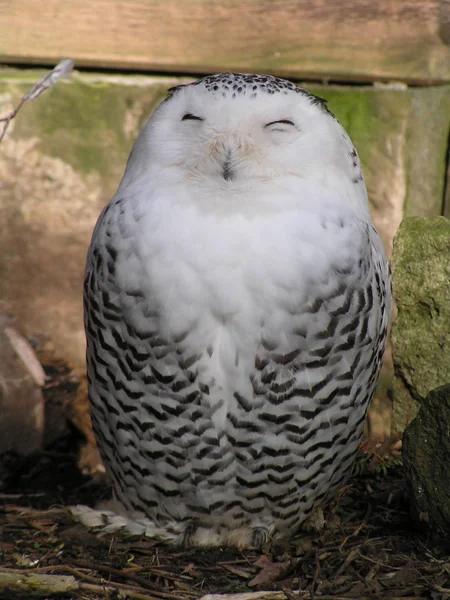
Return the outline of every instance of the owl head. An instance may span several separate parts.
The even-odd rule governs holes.
[[[367,196],[358,156],[347,134],[328,108],[325,101],[288,81],[267,75],[225,73],[209,76],[193,83],[172,88],[167,97],[156,109],[144,127],[130,156],[125,181],[131,182],[143,178],[157,185],[162,177],[165,183],[182,186],[193,193],[218,198],[260,191],[260,198],[269,195],[273,198],[275,189],[300,197],[316,192],[320,195],[336,195],[341,199],[367,212]]]

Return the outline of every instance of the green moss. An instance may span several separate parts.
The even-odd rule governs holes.
[[[85,174],[97,172],[104,176],[117,173],[118,167],[123,168],[137,131],[131,136],[127,135],[124,119],[127,112],[137,104],[141,106],[141,116],[138,126],[150,115],[154,107],[166,93],[167,85],[150,82],[148,86],[136,85],[125,85],[104,81],[90,82],[77,78],[70,82],[62,81],[35,100],[26,104],[16,118],[14,126],[14,138],[19,139],[38,137],[41,151],[46,154],[60,158],[78,171]],[[15,75],[8,75],[4,83],[0,77],[0,93],[6,89],[12,94],[16,104],[42,74],[34,71],[31,78],[29,74]]]
[[[327,99],[330,108],[348,132],[358,150],[367,180],[372,183],[372,190],[375,191],[374,180],[384,171],[383,164],[392,168],[388,163],[396,160],[395,148],[401,148],[404,170],[405,200],[404,211],[407,216],[431,216],[442,213],[447,149],[450,126],[450,86],[422,88],[400,88],[340,87],[336,86],[324,87],[304,86],[314,93]]]
[[[391,263],[392,267],[394,295],[397,303],[398,313],[392,332],[392,344],[397,383],[394,387],[394,422],[397,417],[402,420],[402,414],[414,403],[421,403],[430,390],[450,381],[450,364],[448,359],[450,352],[450,221],[444,217],[427,218],[411,217],[403,221],[394,241],[394,251]],[[400,430],[405,423],[395,422],[395,427]]]
[[[404,89],[396,90],[388,89],[377,89],[370,87],[338,87],[334,86],[327,88],[313,88],[312,92],[327,99],[330,108],[358,147],[360,157],[364,159],[365,149],[385,138],[387,132],[394,130],[398,125],[402,121],[408,116],[411,102],[411,91]]]
[[[395,170],[389,155],[393,148],[402,147],[404,165],[406,169],[405,185],[408,192],[407,213],[429,215],[439,213],[442,204],[446,148],[450,117],[450,87],[419,89],[304,85],[310,91],[328,100],[330,108],[350,134],[360,155],[372,199],[377,203],[377,179],[381,172],[393,174]],[[34,101],[26,104],[15,121],[14,138],[39,137],[41,152],[60,157],[81,173],[99,172],[103,176],[117,176],[122,170],[138,130],[156,105],[165,95],[168,87],[178,84],[181,80],[140,76],[122,76],[110,77],[91,74],[75,77],[70,81],[62,81]],[[46,71],[10,71],[0,75],[0,92],[7,91],[12,94],[17,102]],[[130,133],[125,125],[125,117],[131,111],[134,115],[135,129]]]

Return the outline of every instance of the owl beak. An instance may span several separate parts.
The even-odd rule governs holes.
[[[211,147],[212,154],[217,162],[220,170],[221,175],[225,181],[231,181],[235,179],[236,174],[232,158],[237,145],[232,138],[230,141],[229,135],[222,133],[216,137]]]
[[[229,151],[223,163],[222,164],[222,175],[225,181],[230,181],[234,179],[235,175],[235,173],[232,167],[231,162],[231,152]]]

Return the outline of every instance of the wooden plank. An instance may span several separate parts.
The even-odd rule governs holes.
[[[450,0],[444,0],[189,0],[72,0],[0,0],[0,63],[52,64],[64,57],[72,57],[79,66],[164,72],[205,73],[228,70],[269,72],[293,78],[325,79],[351,81],[386,80],[397,79],[412,83],[437,83],[450,81]]]

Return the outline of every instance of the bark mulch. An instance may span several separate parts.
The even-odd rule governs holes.
[[[78,450],[82,440],[75,430],[57,441],[45,451],[25,459],[9,453],[0,457],[0,597],[9,600],[39,598],[57,599],[204,600],[312,600],[424,598],[439,600],[450,598],[450,541],[416,529],[408,514],[408,502],[397,440],[389,440],[382,444],[366,443],[362,449],[356,472],[349,485],[341,491],[335,504],[325,509],[325,526],[303,533],[289,542],[274,543],[259,551],[242,551],[227,549],[170,549],[145,539],[110,536],[100,537],[74,521],[67,507],[79,503],[93,505],[108,494],[108,484],[83,473],[78,469]]]

